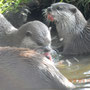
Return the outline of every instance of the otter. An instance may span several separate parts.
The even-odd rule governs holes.
[[[53,4],[45,10],[45,15],[47,19],[48,20],[55,23],[57,29],[58,35],[60,40],[62,40],[62,45],[63,49],[62,51],[62,55],[80,55],[85,54],[85,55],[90,53],[90,22],[85,20],[84,16],[82,14],[78,8],[71,4],[65,3],[64,2],[62,3],[58,2],[60,3],[55,3]]]
[[[3,37],[6,35],[6,36],[18,30],[17,29],[17,28],[14,27],[1,13],[0,16],[0,45],[4,42],[1,43],[2,36]],[[3,38],[3,39],[4,39],[5,38]]]
[[[12,46],[19,47],[23,47],[37,50],[40,49],[40,50],[49,51],[51,50],[51,37],[49,28],[43,23],[39,21],[35,20],[35,21],[28,22],[20,27],[19,29],[16,28],[8,21],[7,20],[1,13],[0,16],[0,46],[9,46],[14,47]]]
[[[33,50],[31,50],[27,48],[8,47],[0,47],[0,89],[3,90],[27,90],[25,89],[31,90],[35,89],[36,90],[41,90],[46,89],[44,90],[48,89],[53,90],[59,89],[57,90],[72,90],[75,86],[64,77],[56,68],[53,63],[53,62],[50,61],[42,55],[37,52]]]

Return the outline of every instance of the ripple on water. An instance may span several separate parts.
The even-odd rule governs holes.
[[[60,58],[59,55],[56,55],[56,58],[55,59],[53,58],[54,61],[56,66],[59,70],[66,77],[73,83],[76,85],[77,88],[75,90],[90,90],[90,56],[64,57],[63,58]],[[57,56],[59,57],[59,60],[57,60],[55,61],[55,59],[58,59]],[[55,57],[55,55],[54,56]]]

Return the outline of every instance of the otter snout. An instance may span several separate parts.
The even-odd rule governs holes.
[[[52,11],[51,7],[48,7],[47,10],[47,12],[51,12]]]
[[[51,51],[51,47],[49,46],[45,46],[44,48],[44,52],[50,52]]]
[[[54,17],[52,13],[52,7],[48,7],[47,9],[46,18],[52,22],[54,21]]]

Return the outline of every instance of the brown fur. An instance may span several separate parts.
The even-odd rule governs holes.
[[[74,86],[59,72],[51,61],[47,60],[44,56],[39,54],[40,53],[35,52],[35,51],[24,48],[8,47],[0,47],[0,89],[3,90],[24,90],[28,89],[30,90],[35,89],[39,90],[46,89],[55,90],[53,89],[57,90],[55,89],[62,90],[71,90]]]

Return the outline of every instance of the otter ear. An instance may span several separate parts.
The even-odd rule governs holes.
[[[76,8],[72,8],[69,10],[73,13],[76,13],[77,12]]]
[[[31,36],[32,34],[32,32],[31,31],[27,31],[26,34],[26,36]]]
[[[47,28],[49,29],[50,32],[52,28],[52,27]]]

